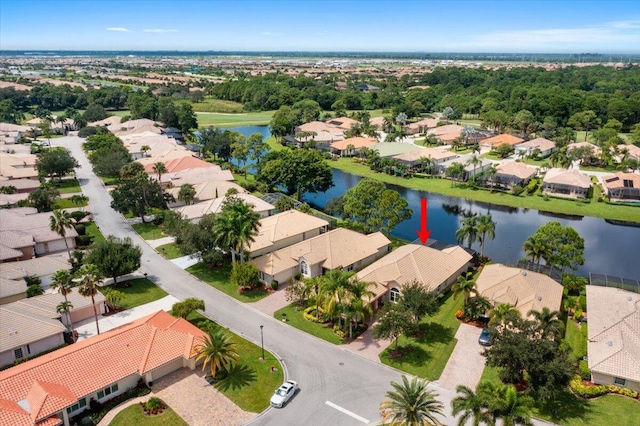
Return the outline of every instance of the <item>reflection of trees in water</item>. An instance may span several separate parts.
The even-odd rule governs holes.
[[[456,204],[447,204],[443,203],[442,208],[447,214],[452,215],[467,217],[473,216],[475,214],[471,212],[471,210]]]
[[[449,204],[443,203],[442,208],[447,214],[460,216],[465,217],[469,217],[478,214],[473,212],[471,207],[473,206],[477,208],[485,209],[489,215],[493,211],[497,211],[512,214],[516,214],[520,211],[518,207],[513,207],[498,205],[482,202],[476,202],[478,201],[472,203],[472,205],[468,207],[462,206],[458,204]],[[524,212],[528,211],[528,209],[523,209]]]

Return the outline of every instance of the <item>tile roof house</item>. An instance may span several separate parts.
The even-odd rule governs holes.
[[[238,193],[242,193],[246,192],[245,189],[236,183],[224,180],[225,181],[215,181],[199,183],[194,185],[195,194],[194,203],[198,203],[218,198],[224,197],[229,189],[235,189]],[[164,190],[173,196],[176,201],[168,204],[169,208],[180,207],[185,205],[184,201],[179,200],[178,197],[181,187],[174,187]]]
[[[35,168],[35,164],[37,156],[32,154],[12,154],[0,152],[0,176],[10,179],[32,179],[37,180],[39,175],[37,169]]]
[[[15,280],[11,279],[7,279],[0,276],[0,305],[10,303],[26,298],[26,293],[27,287],[25,279],[19,279]]]
[[[612,384],[640,391],[640,294],[620,289],[593,285],[588,285],[586,289],[588,318],[589,322],[587,346],[588,354],[588,366],[591,371],[592,381],[599,384]]]
[[[30,193],[34,191],[40,187],[40,182],[36,179],[27,179],[23,178],[19,179],[11,179],[7,178],[5,179],[0,179],[0,187],[13,187],[16,189],[16,193]]]
[[[205,333],[183,319],[176,319],[166,312],[160,311],[89,339],[84,340],[0,372],[0,387],[2,394],[0,401],[0,424],[16,426],[45,426],[62,424],[66,426],[70,424],[70,417],[80,413],[89,405],[91,399],[103,402],[131,389],[141,380],[149,384],[171,372],[183,367],[196,368],[196,348]]]
[[[114,115],[101,120],[89,123],[88,126],[92,126],[96,127],[100,126],[107,127],[114,125],[119,125],[121,122],[122,117],[116,116]]]
[[[205,168],[212,167],[212,164],[192,156],[192,152],[183,149],[167,152],[169,158],[161,156],[144,158],[136,160],[143,165],[145,172],[151,175],[158,175],[153,171],[154,165],[158,162],[162,162],[165,166],[167,173],[174,173],[189,169],[200,168]],[[169,153],[174,153],[173,155]]]
[[[362,269],[387,253],[389,249],[390,240],[379,232],[367,235],[343,228],[338,228],[312,238],[256,258],[250,261],[260,272],[260,277],[262,281],[267,283],[272,281],[285,282],[299,272],[305,277],[313,277],[321,275],[326,271],[341,268],[347,271]]]
[[[250,243],[248,250],[250,253],[250,258],[258,257],[291,245],[317,236],[328,231],[329,224],[326,220],[292,209],[261,219],[257,236],[254,237],[254,241]]]
[[[227,198],[228,197],[222,196],[221,197],[212,199],[211,200],[175,208],[175,210],[181,213],[183,218],[193,221],[197,221],[206,214],[218,214],[222,209],[223,205]],[[262,218],[272,215],[275,211],[275,206],[272,205],[251,194],[239,193],[234,195],[235,199],[236,197],[253,206],[254,210],[259,213]]]
[[[441,142],[448,145],[451,145],[452,141],[457,138],[460,137],[464,128],[461,126],[454,124],[450,124],[446,125],[440,126],[427,130],[427,135],[433,135]]]
[[[333,127],[336,127],[345,130],[349,130],[354,126],[361,123],[354,119],[347,117],[337,117],[326,120],[326,123]]]
[[[591,148],[593,155],[598,155],[602,153],[602,149],[598,146],[594,144],[589,142],[583,141],[584,142],[579,142],[571,143],[567,145],[567,152],[569,152],[575,149],[582,148]]]
[[[402,163],[407,165],[413,169],[420,168],[422,159],[426,159],[430,158],[434,162],[433,166],[456,158],[460,156],[451,150],[428,148],[425,148],[407,152],[391,157],[398,160]]]
[[[545,306],[552,311],[560,309],[563,293],[563,286],[546,275],[500,264],[485,265],[476,281],[478,293],[489,300],[495,306],[506,302],[519,311],[525,319],[531,310],[541,311]]]
[[[441,250],[417,244],[408,244],[398,248],[357,273],[357,277],[359,281],[376,283],[378,285],[371,288],[375,294],[373,303],[376,308],[384,301],[397,301],[401,294],[403,286],[415,282],[421,283],[427,290],[441,292],[447,289],[457,278],[461,274],[468,269],[472,256],[461,247],[456,246]]]
[[[537,169],[533,167],[530,167],[523,163],[516,162],[501,163],[497,168],[497,173],[494,180],[498,185],[510,188],[516,185],[520,186],[524,186],[537,174]]]
[[[567,170],[559,168],[551,168],[546,173],[543,179],[543,185],[542,192],[556,196],[571,198],[586,198],[591,184],[591,178],[577,170]]]
[[[385,117],[381,116],[377,117],[374,117],[369,120],[370,125],[375,127],[376,129],[381,130],[384,126],[385,121]]]
[[[170,173],[166,173],[161,176],[161,182],[162,186],[168,188],[179,187],[187,183],[194,185],[207,182],[220,181],[233,181],[234,178],[230,170],[222,170],[220,166],[211,164],[211,167],[204,167],[182,170],[178,172]]]
[[[411,135],[416,134],[425,133],[429,129],[435,128],[441,120],[434,118],[428,118],[416,122],[407,124],[408,125],[403,126],[403,129],[406,133]]]
[[[14,209],[0,209],[0,234],[7,238],[11,238],[11,240],[0,239],[0,245],[4,245],[25,252],[25,259],[29,254],[27,247],[32,247],[36,256],[66,250],[65,240],[71,250],[76,247],[75,240],[77,233],[73,228],[67,229],[65,238],[50,229],[50,218],[53,213],[49,212],[37,213],[37,210],[32,208],[16,208]],[[32,241],[27,241],[29,237]]]
[[[24,283],[24,277],[38,277],[41,281],[41,287],[45,289],[49,288],[52,279],[52,275],[59,270],[71,270],[71,264],[69,263],[66,251],[64,254],[50,255],[12,262],[3,263],[0,269],[0,278],[11,280],[18,280]]]
[[[295,127],[295,138],[297,147],[301,147],[305,142],[313,142],[316,148],[329,151],[331,143],[345,139],[344,129],[334,126],[333,126],[321,121],[314,121]]]
[[[437,164],[438,169],[441,174],[445,174],[447,168],[455,163],[459,163],[463,165],[466,172],[467,178],[482,174],[483,172],[493,164],[490,160],[478,156],[475,154],[471,153],[466,155],[458,156],[455,158],[444,161]],[[472,164],[468,162],[475,156],[480,160],[480,164]]]
[[[358,153],[363,147],[370,148],[377,144],[377,140],[373,138],[359,137],[352,137],[340,141],[334,142],[330,144],[331,152],[340,156],[352,156]]]
[[[640,202],[640,175],[635,173],[627,173],[619,172],[615,174],[603,176],[602,181],[605,193],[608,197],[610,201],[627,202],[627,201]]]
[[[624,155],[625,151],[628,158],[634,159],[640,161],[640,147],[635,145],[629,144],[621,144],[617,145],[618,150],[621,154],[619,156],[621,160]]]
[[[10,194],[0,193],[0,208],[9,208],[17,206],[21,201],[26,201],[30,195],[26,193],[16,193]]]
[[[538,157],[545,157],[549,155],[556,150],[556,146],[555,142],[544,138],[537,138],[521,143],[515,146],[515,154],[523,156],[527,156],[532,155],[534,151],[539,150]]]
[[[507,144],[513,147],[519,144],[524,142],[524,139],[508,134],[500,134],[483,140],[481,143],[484,146],[489,146],[495,148],[503,144]]]

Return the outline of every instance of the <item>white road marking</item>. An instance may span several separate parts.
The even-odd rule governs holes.
[[[326,401],[325,404],[343,413],[348,415],[365,424],[370,424],[369,420],[366,419],[352,412],[329,401]]]

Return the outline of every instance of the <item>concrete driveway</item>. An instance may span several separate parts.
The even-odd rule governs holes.
[[[454,349],[440,378],[436,383],[440,386],[453,391],[459,385],[464,385],[474,390],[481,377],[485,364],[485,358],[482,354],[485,348],[478,343],[478,339],[482,330],[481,328],[466,324],[461,324],[456,333],[455,338],[458,340]]]

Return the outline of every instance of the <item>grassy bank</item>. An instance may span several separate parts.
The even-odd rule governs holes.
[[[499,192],[492,193],[488,190],[463,188],[459,186],[452,186],[450,180],[435,178],[431,179],[409,178],[402,178],[372,171],[368,166],[362,164],[354,163],[348,158],[342,158],[336,161],[329,161],[329,166],[350,173],[379,180],[383,182],[422,191],[500,205],[538,210],[547,212],[581,216],[588,216],[634,222],[640,222],[640,208],[631,206],[610,205],[605,203],[599,203],[594,200],[590,203],[582,203],[575,200],[569,200],[550,198],[546,200],[542,197],[536,196],[516,196],[511,194]]]

